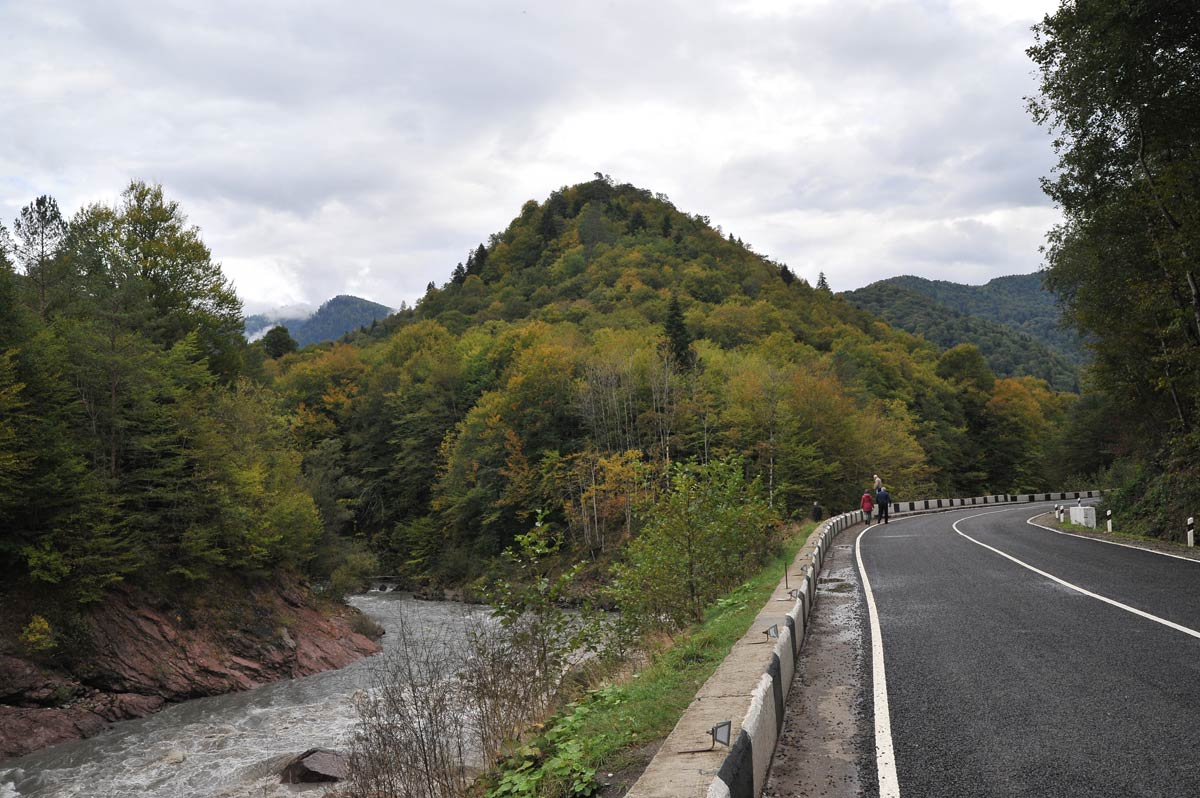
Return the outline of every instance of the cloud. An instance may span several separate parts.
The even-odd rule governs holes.
[[[508,224],[523,202],[601,171],[670,196],[680,209],[705,215],[811,280],[822,270],[838,290],[903,272],[953,280],[964,262],[980,277],[1037,268],[1040,236],[1055,217],[1036,184],[1052,163],[1048,138],[1027,119],[1022,98],[1036,89],[1023,50],[1032,40],[1027,27],[1055,6],[1052,0],[997,5],[986,0],[759,0],[710,6],[673,0],[564,4],[544,0],[397,4],[368,0],[352,7],[273,0],[257,3],[120,0],[102,4],[73,2],[0,5],[0,218],[7,220],[36,195],[51,192],[65,209],[115,198],[131,178],[161,181],[201,230],[250,307],[322,301],[338,293],[354,293],[394,306],[417,299],[429,281],[442,282],[467,250]]]

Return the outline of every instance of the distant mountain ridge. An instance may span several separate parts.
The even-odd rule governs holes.
[[[1085,363],[1087,356],[1076,331],[1058,326],[1061,314],[1054,296],[1043,287],[1040,273],[997,277],[982,285],[970,285],[906,275],[890,278],[879,283],[915,291],[961,313],[999,323],[1031,336],[1063,354],[1077,364]]]
[[[281,317],[275,314],[257,314],[246,317],[244,328],[247,339],[256,339],[272,327],[280,325],[287,327],[289,334],[301,347],[324,341],[335,340],[348,333],[369,325],[375,321],[384,319],[392,313],[392,309],[384,305],[358,297],[347,295],[338,295],[322,304],[314,313],[306,317]]]
[[[1058,326],[1060,313],[1054,297],[1044,289],[1037,273],[996,278],[983,285],[973,286],[906,275],[879,281],[863,288],[842,294],[853,304],[878,315],[892,325],[921,336],[945,349],[961,343],[978,344],[993,371],[1000,376],[1038,376],[1058,390],[1079,391],[1079,370],[1087,359],[1077,335]]]

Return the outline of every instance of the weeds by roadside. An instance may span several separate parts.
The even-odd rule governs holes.
[[[649,759],[649,745],[667,736],[696,693],[743,635],[779,581],[784,568],[792,562],[814,525],[810,523],[791,531],[778,552],[756,575],[707,608],[702,622],[672,640],[659,636],[658,645],[644,668],[634,674],[599,670],[594,677],[611,683],[583,693],[548,722],[544,730],[504,760],[483,780],[487,798],[587,798],[605,785],[609,774],[638,768]]]

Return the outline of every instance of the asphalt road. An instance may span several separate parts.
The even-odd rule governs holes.
[[[878,622],[877,634],[867,629],[872,667],[882,651],[883,675],[874,670],[876,693],[884,681],[896,782],[880,780],[880,796],[1089,796],[1200,796],[1200,563],[1059,534],[1027,524],[1026,520],[1048,510],[1047,505],[1022,505],[986,513],[980,508],[902,519],[868,529],[859,539],[859,554]],[[887,737],[877,737],[885,752],[879,771],[886,774]]]

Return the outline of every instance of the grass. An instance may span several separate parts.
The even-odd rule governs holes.
[[[529,792],[492,790],[489,795],[592,796],[597,785],[590,777],[596,773],[621,771],[645,765],[647,744],[667,737],[703,684],[726,657],[736,641],[743,636],[816,525],[809,521],[796,529],[776,554],[756,575],[707,609],[704,620],[653,654],[643,669],[604,687],[590,691],[545,724],[548,733],[528,743],[515,759],[508,760],[507,770],[525,767],[534,760],[561,763],[564,753],[569,753],[572,767],[563,771],[561,778],[549,778],[533,783]]]
[[[1100,523],[1094,528],[1072,523],[1068,521],[1058,522],[1059,527],[1067,531],[1096,534],[1137,542],[1141,542],[1167,546],[1188,551],[1196,551],[1195,548],[1189,549],[1184,541],[1171,540],[1164,538],[1117,531],[1108,532]]]

